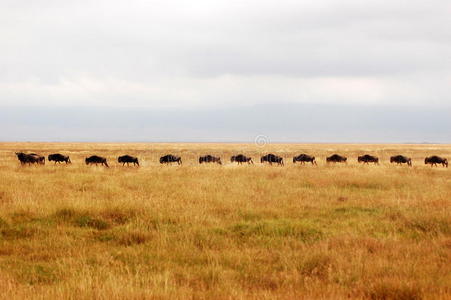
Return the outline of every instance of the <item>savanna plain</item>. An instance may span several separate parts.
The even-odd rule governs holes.
[[[451,158],[451,145],[283,144],[256,145],[252,144],[38,143],[0,143],[0,299],[344,299],[451,299],[451,169],[423,165],[425,156],[436,155]],[[72,165],[21,166],[15,155],[16,151],[33,152],[43,155],[59,152],[71,157]],[[285,166],[261,165],[259,157],[269,152],[284,156]],[[116,162],[117,157],[126,153],[140,158],[141,167],[123,167]],[[292,164],[292,157],[301,153],[315,155],[319,166]],[[107,157],[110,168],[85,165],[84,158],[94,154]],[[158,157],[169,153],[182,156],[183,165],[161,166]],[[413,167],[391,165],[388,158],[396,153],[412,157]],[[221,156],[224,165],[198,165],[198,156],[207,154]],[[356,157],[366,152],[380,157],[381,165],[360,165]],[[230,156],[240,153],[251,156],[256,164],[239,166],[230,162]],[[326,165],[324,157],[336,153],[349,157],[347,164]]]

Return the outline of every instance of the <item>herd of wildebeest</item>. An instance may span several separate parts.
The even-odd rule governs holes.
[[[45,164],[45,157],[34,153],[27,154],[22,152],[16,153],[18,159],[22,165],[29,164]],[[448,159],[434,155],[425,158],[424,163],[433,166],[441,165],[448,168]],[[86,165],[102,165],[109,168],[106,157],[94,155],[89,157],[85,158]],[[260,162],[271,164],[284,165],[283,158],[274,154],[268,154],[261,157]],[[307,154],[301,154],[292,158],[294,163],[302,163],[300,164],[310,163],[313,165],[317,165],[315,157]],[[128,165],[139,166],[139,158],[128,155],[118,156],[117,162],[123,165]],[[48,155],[48,161],[56,163],[72,163],[69,156],[57,153]],[[412,162],[411,158],[402,155],[390,156],[390,163],[395,163],[398,165],[405,164],[412,167]],[[375,164],[379,164],[379,158],[372,155],[366,154],[356,158],[359,163],[367,164],[371,163]],[[160,158],[160,163],[165,164],[176,163],[181,165],[182,161],[181,157],[169,154]],[[216,163],[222,165],[221,158],[211,155],[199,156],[199,164],[208,163]],[[231,163],[235,162],[239,164],[247,163],[248,164],[253,164],[253,158],[240,154],[231,157]],[[336,154],[334,154],[326,158],[326,163],[347,163],[347,157]]]

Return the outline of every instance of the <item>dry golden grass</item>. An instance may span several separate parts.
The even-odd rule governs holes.
[[[398,299],[449,299],[451,295],[451,169],[427,167],[423,162],[425,156],[435,154],[451,158],[451,145],[343,145],[274,144],[264,146],[233,144],[105,144],[61,143],[1,143],[0,148],[0,298],[5,299],[19,298],[56,299],[142,299],[146,298],[181,299],[191,298],[248,299],[320,299],[343,298]],[[13,153],[21,150],[47,155],[57,151],[71,156],[73,165],[20,166]],[[280,154],[286,159],[286,167],[262,166],[258,157],[269,152]],[[290,157],[304,152],[316,155],[318,167],[293,165]],[[141,160],[142,168],[122,167],[115,163],[116,156],[124,154],[137,155]],[[111,168],[86,166],[82,160],[91,153],[108,157]],[[356,157],[367,152],[377,154],[382,162],[380,166],[364,166],[357,164]],[[183,166],[160,166],[157,158],[166,153],[182,155]],[[397,167],[388,163],[389,155],[404,154],[412,157],[414,167]],[[220,155],[226,165],[197,165],[197,157],[206,154]],[[229,156],[239,153],[253,156],[256,165],[230,165]],[[325,157],[336,152],[348,156],[348,165],[326,166]]]

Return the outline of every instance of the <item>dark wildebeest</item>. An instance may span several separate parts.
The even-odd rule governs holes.
[[[221,165],[222,165],[222,163],[220,157],[215,157],[211,155],[205,155],[207,156],[203,156],[199,157],[199,164],[206,163],[217,163]]]
[[[362,156],[358,156],[358,163],[370,164],[369,163],[379,164],[379,160],[378,157],[373,156],[368,154],[366,154]]]
[[[92,164],[98,165],[99,164],[103,165],[107,167],[109,167],[108,163],[107,165],[107,160],[106,158],[95,155],[94,155],[85,159],[86,166],[87,165]]]
[[[442,158],[434,155],[435,156],[426,157],[425,160],[425,164],[431,164],[431,167],[435,166],[433,165],[437,166],[437,164],[442,164],[443,167],[448,167],[448,161],[446,158]]]
[[[273,163],[277,163],[279,165],[284,165],[283,160],[283,158],[276,155],[270,153],[266,155],[261,157],[261,163],[268,162],[271,166]]]
[[[182,160],[181,157],[176,156],[169,154],[170,155],[166,155],[160,158],[160,164],[168,164],[173,162],[177,162],[179,166],[180,165],[182,164]]]
[[[395,164],[400,165],[404,163],[405,163],[409,166],[412,166],[411,158],[409,158],[405,156],[399,155],[395,155],[397,156],[392,156],[390,159],[390,163],[397,163]]]
[[[71,163],[69,156],[61,155],[63,154],[55,153],[57,154],[52,154],[48,155],[48,161],[54,161],[56,165],[57,162],[58,163],[65,162],[66,164]]]
[[[251,157],[246,157],[245,155],[241,154],[234,156],[231,157],[231,162],[238,162],[236,163],[241,164],[247,162],[249,164],[253,163],[253,161]]]
[[[305,162],[311,162],[312,165],[317,165],[315,158],[315,157],[305,154],[301,154],[298,156],[293,157],[293,163],[300,162],[301,164],[305,164]]]
[[[33,156],[37,159],[37,163],[42,164],[44,165],[45,163],[45,157],[43,156],[41,156],[35,153],[30,153],[29,155]]]
[[[347,162],[347,158],[343,156],[341,156],[337,154],[333,154],[332,156],[326,158],[326,162],[329,163],[331,162],[336,163],[345,163]]]
[[[22,152],[15,153],[17,156],[21,164],[23,165],[27,163],[30,164],[35,164],[33,163],[40,164],[45,164],[45,158],[44,156],[40,156],[34,153],[28,154],[26,154]]]
[[[139,166],[139,162],[137,157],[135,157],[127,155],[123,155],[118,157],[118,163],[122,163],[123,167],[126,163],[127,165],[128,166],[132,162],[134,167],[136,165]]]

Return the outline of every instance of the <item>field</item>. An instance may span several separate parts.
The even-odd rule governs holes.
[[[451,168],[424,166],[424,157],[433,154],[451,158],[451,145],[404,145],[274,144],[260,146],[251,144],[129,144],[38,143],[0,143],[0,299],[144,299],[148,298],[167,299],[339,299],[343,298],[386,299],[451,299]],[[72,156],[72,165],[19,166],[14,151],[36,152],[44,155],[59,152]],[[283,155],[285,167],[261,165],[258,157],[270,152]],[[83,159],[92,153],[107,157],[111,168],[86,166]],[[292,164],[291,157],[303,152],[316,155],[318,166]],[[115,162],[116,157],[125,154],[139,156],[142,167],[122,167]],[[183,166],[160,166],[158,158],[167,153],[182,155]],[[389,156],[402,153],[413,158],[413,167],[389,165]],[[198,165],[197,158],[205,153],[223,157],[224,165]],[[368,152],[380,156],[381,165],[358,165],[357,156]],[[253,156],[255,164],[238,166],[230,163],[229,156],[239,153]],[[347,165],[325,165],[325,157],[336,152],[348,156]]]

